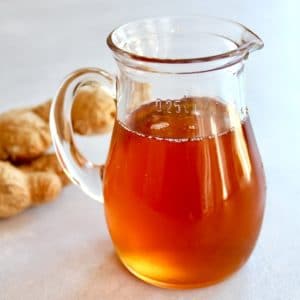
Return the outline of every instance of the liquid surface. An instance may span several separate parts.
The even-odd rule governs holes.
[[[121,260],[134,274],[144,280],[160,286],[184,288],[201,286],[213,283],[222,279],[236,270],[246,261],[252,251],[259,233],[263,216],[265,195],[265,184],[262,166],[249,119],[240,122],[238,115],[218,101],[208,98],[190,98],[174,101],[170,104],[166,101],[153,102],[140,107],[129,116],[125,123],[116,122],[104,176],[104,189],[106,217],[112,239]]]

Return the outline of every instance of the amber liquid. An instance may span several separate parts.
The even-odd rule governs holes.
[[[120,258],[130,271],[143,280],[159,286],[181,288],[204,286],[221,280],[232,273],[245,263],[253,249],[259,233],[263,217],[265,196],[265,183],[262,165],[253,134],[249,118],[240,121],[240,116],[221,103],[208,98],[191,98],[178,101],[159,101],[143,105],[131,114],[124,123],[116,122],[109,155],[104,176],[104,190],[106,217],[113,242]]]

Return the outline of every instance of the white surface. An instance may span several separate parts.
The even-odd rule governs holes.
[[[28,299],[32,300],[53,299],[156,299],[224,299],[237,300],[300,299],[300,186],[298,181],[300,170],[300,128],[299,124],[300,102],[298,90],[295,85],[299,83],[299,29],[298,12],[300,8],[296,0],[250,1],[231,0],[225,1],[170,1],[153,0],[144,2],[135,0],[124,1],[110,0],[53,0],[49,1],[29,0],[0,0],[0,110],[22,104],[37,103],[52,95],[63,77],[72,70],[84,66],[101,66],[113,71],[114,62],[105,44],[105,37],[112,28],[129,20],[146,16],[190,14],[201,14],[217,15],[237,20],[247,25],[261,35],[266,45],[264,49],[250,57],[247,67],[248,82],[247,97],[257,138],[264,161],[268,184],[267,206],[263,228],[257,247],[246,266],[239,272],[223,283],[208,288],[186,291],[164,290],[145,284],[131,276],[116,260],[106,227],[101,205],[89,199],[75,187],[67,187],[57,201],[45,206],[29,210],[19,216],[6,221],[0,221],[0,300]]]

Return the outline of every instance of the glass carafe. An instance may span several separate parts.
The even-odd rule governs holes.
[[[261,39],[241,24],[216,18],[204,17],[166,17],[135,21],[119,27],[109,35],[107,41],[118,66],[118,74],[114,76],[103,70],[94,68],[81,69],[70,74],[61,85],[51,111],[51,130],[55,148],[62,165],[71,179],[93,198],[104,202],[107,224],[117,255],[129,271],[144,281],[163,287],[187,288],[208,285],[221,280],[241,267],[249,257],[255,245],[262,223],[265,200],[265,180],[262,164],[253,133],[244,94],[244,67],[250,52],[263,47]],[[117,113],[109,152],[105,165],[99,166],[86,159],[78,150],[74,142],[70,112],[77,90],[95,82],[116,97]]]

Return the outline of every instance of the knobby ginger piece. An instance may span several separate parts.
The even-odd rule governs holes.
[[[27,161],[39,156],[49,148],[51,144],[51,138],[48,124],[36,114],[30,111],[22,110],[13,110],[6,113],[0,114],[0,160],[21,161]]]
[[[60,178],[55,173],[43,172],[23,172],[16,167],[9,163],[0,161],[0,218],[6,218],[18,214],[30,206],[43,203],[48,202],[56,198],[62,189],[62,184]]]
[[[31,205],[30,191],[27,187],[27,179],[22,172],[18,170],[8,162],[0,162],[0,218],[4,218],[12,216],[22,211]]]
[[[62,187],[62,183],[59,177],[55,173],[45,172],[31,172],[26,174],[28,186],[30,191],[31,201],[31,205],[35,205],[49,202],[56,198],[61,191]]]
[[[112,128],[114,123],[116,112],[116,107],[115,100],[105,91],[97,85],[88,85],[80,88],[77,93],[75,97],[74,104],[72,108],[72,122],[73,128],[75,132],[82,135],[86,135],[99,134],[109,132]]]
[[[29,163],[19,166],[19,169],[26,172],[45,172],[54,173],[59,176],[59,177],[61,181],[64,186],[70,183],[69,179],[68,178],[64,172],[55,154],[54,153],[50,153],[42,156],[34,160]]]

